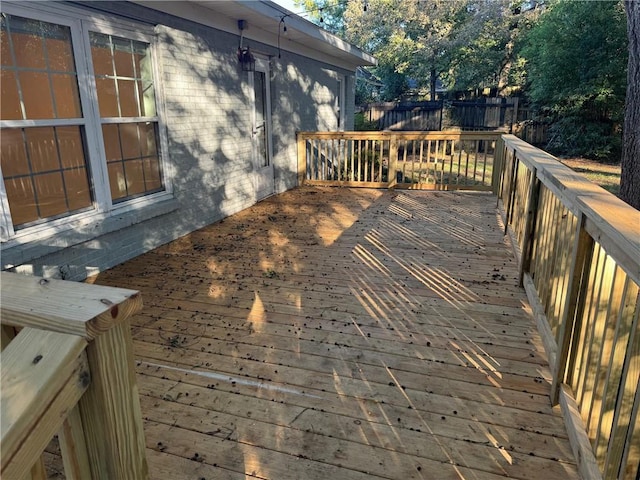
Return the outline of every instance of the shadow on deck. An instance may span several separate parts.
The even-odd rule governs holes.
[[[151,478],[367,479],[371,478],[418,479],[578,478],[560,411],[549,406],[550,372],[524,290],[517,286],[517,266],[495,207],[496,199],[488,193],[397,191],[305,187],[287,192],[99,275],[94,282],[141,290],[146,308],[131,320]]]

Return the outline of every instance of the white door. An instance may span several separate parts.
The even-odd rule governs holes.
[[[274,171],[272,161],[271,116],[269,67],[269,62],[264,59],[256,59],[256,71],[249,74],[249,80],[252,93],[253,110],[252,115],[252,131],[255,187],[258,201],[274,193]]]

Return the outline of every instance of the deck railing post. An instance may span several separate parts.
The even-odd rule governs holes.
[[[537,178],[537,168],[531,169],[531,179],[529,187],[529,193],[527,201],[525,227],[522,241],[518,283],[520,287],[523,287],[524,274],[529,271],[531,263],[531,257],[535,232],[534,233],[537,216],[541,183]]]
[[[80,412],[84,428],[92,478],[105,480],[119,478],[148,479],[148,469],[145,454],[145,445],[139,396],[135,378],[132,342],[130,331],[130,323],[128,319],[119,323],[106,332],[97,337],[87,346],[87,353],[92,379],[92,383],[80,402]]]
[[[551,400],[553,405],[558,405],[561,385],[565,382],[568,370],[572,369],[572,359],[570,354],[571,340],[579,334],[574,327],[576,323],[576,318],[581,316],[584,306],[584,302],[577,302],[587,287],[590,259],[594,244],[594,239],[585,231],[585,215],[580,211],[577,220],[576,232],[572,252],[572,257],[569,275],[569,283],[567,287],[567,297],[560,321],[560,330],[558,336],[558,353],[556,359],[556,365],[551,366],[554,373],[551,391]]]
[[[147,479],[148,475],[142,417],[134,367],[133,348],[129,318],[142,308],[142,300],[137,291],[51,279],[46,279],[2,272],[0,276],[2,281],[2,323],[52,335],[66,334],[61,341],[70,342],[69,337],[82,343],[82,359],[88,364],[87,373],[91,383],[81,382],[82,393],[65,407],[67,423],[62,424],[64,416],[58,416],[63,430],[61,448],[73,443],[77,450],[63,455],[64,461],[78,464],[67,478],[118,479]],[[86,454],[77,448],[84,439]],[[91,473],[87,475],[87,463]]]
[[[508,188],[507,193],[507,202],[505,214],[504,231],[504,235],[506,235],[512,219],[512,212],[515,200],[515,194],[517,189],[518,171],[518,159],[515,151],[514,150],[510,164]]]
[[[388,174],[388,188],[393,188],[397,183],[397,177],[398,143],[398,139],[396,134],[391,134],[390,139],[389,155]]]
[[[302,186],[306,177],[307,165],[306,138],[299,131],[297,134],[297,157],[298,179],[298,186]]]
[[[499,197],[500,195],[500,185],[504,163],[504,154],[505,144],[501,134],[496,140],[494,155],[494,164],[492,172],[492,190],[493,194]]]

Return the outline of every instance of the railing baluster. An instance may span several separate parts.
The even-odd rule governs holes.
[[[623,298],[618,318],[616,324],[616,330],[614,342],[614,351],[607,369],[606,390],[603,412],[599,421],[599,434],[596,440],[596,457],[602,461],[603,468],[606,472],[609,455],[609,446],[619,442],[620,410],[617,406],[620,390],[625,377],[624,363],[629,347],[633,341],[633,335],[637,328],[637,315],[633,315],[638,311],[639,297],[639,288],[628,276],[625,283]],[[603,431],[608,432],[608,436],[604,437]],[[617,367],[622,364],[622,368]]]
[[[557,364],[552,366],[554,373],[551,391],[552,404],[557,405],[560,391],[560,385],[566,381],[569,355],[569,350],[575,330],[574,326],[577,318],[581,316],[582,312],[578,301],[586,292],[589,275],[589,267],[593,245],[593,240],[586,232],[584,228],[584,215],[577,217],[577,228],[572,249],[572,256],[567,293],[567,297],[562,314],[558,349]]]
[[[89,459],[79,407],[76,405],[69,413],[58,434],[66,480],[82,480],[91,478],[91,472]]]
[[[531,254],[533,246],[534,233],[534,229],[537,217],[538,209],[538,200],[541,184],[537,178],[537,170],[534,168],[531,172],[531,179],[529,187],[529,194],[527,200],[525,226],[523,239],[523,243],[521,247],[521,255],[519,269],[518,285],[523,286],[524,273],[529,271],[531,260]]]

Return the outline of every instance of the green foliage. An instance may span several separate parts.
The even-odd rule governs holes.
[[[546,148],[551,152],[558,155],[585,157],[607,162],[620,160],[622,141],[620,133],[615,131],[613,123],[602,120],[591,120],[579,115],[571,115],[569,116],[558,116],[549,128],[549,139]]]
[[[354,129],[357,131],[374,131],[378,130],[377,122],[373,121],[366,120],[364,113],[360,112],[355,114],[354,121]]]
[[[344,13],[347,7],[347,2],[343,0],[295,0],[294,3],[299,7],[303,8],[306,13],[305,15],[309,20],[330,32],[342,36],[344,35],[344,23],[343,19]]]
[[[563,0],[551,3],[527,36],[521,54],[525,61],[528,84],[527,93],[533,105],[550,117],[552,138],[549,147],[553,152],[597,158],[613,158],[619,155],[620,141],[620,123],[623,117],[626,82],[627,44],[625,15],[621,2],[608,1],[588,2]]]
[[[467,28],[467,40],[453,54],[449,69],[443,73],[453,91],[471,91],[486,87],[503,91],[516,89],[523,85],[522,75],[517,74],[518,63],[516,58],[514,46],[527,30],[529,25],[538,15],[539,9],[530,8],[523,11],[518,3],[498,1],[484,3],[477,7],[475,15],[470,19]]]
[[[514,62],[514,43],[535,12],[523,12],[513,6],[519,3],[506,0],[367,0],[368,9],[364,11],[364,0],[351,0],[344,14],[345,34],[348,40],[375,55],[379,63],[375,73],[387,86],[383,95],[385,100],[399,99],[409,88],[408,78],[414,83],[417,91],[428,91],[432,97],[436,78],[444,81],[451,89],[474,90],[483,86],[505,88],[510,77],[509,73]]]

